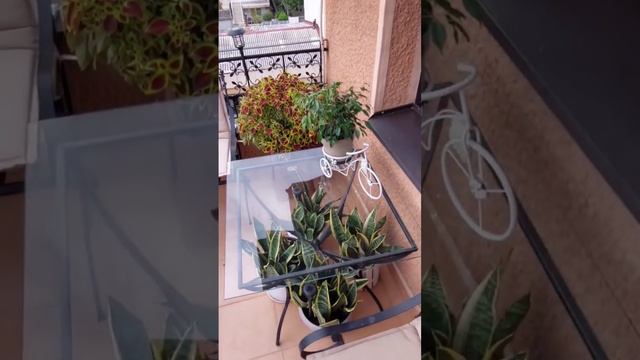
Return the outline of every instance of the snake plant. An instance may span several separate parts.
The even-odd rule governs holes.
[[[336,276],[318,281],[315,276],[308,276],[299,283],[294,285],[289,284],[289,289],[292,300],[300,306],[311,321],[322,327],[334,325],[338,324],[346,319],[349,314],[354,311],[358,303],[358,291],[367,285],[367,280],[356,278],[355,273],[348,273],[338,271]],[[311,298],[307,298],[303,291],[305,284],[315,284],[315,293]]]
[[[260,275],[264,278],[275,276],[297,271],[303,269],[318,266],[323,264],[324,260],[311,244],[288,237],[284,232],[279,231],[267,231],[267,237],[258,239],[258,247],[253,253],[255,263],[260,271]]]
[[[384,253],[395,249],[385,243],[386,235],[382,234],[381,230],[386,222],[386,217],[383,217],[379,220],[376,219],[377,211],[376,209],[369,213],[363,221],[359,214],[357,209],[353,209],[351,213],[346,218],[345,225],[341,220],[336,209],[330,211],[329,221],[330,227],[333,235],[340,245],[340,252],[343,257],[356,258]]]
[[[422,333],[427,334],[423,339],[422,359],[437,360],[522,360],[527,358],[527,352],[514,353],[504,350],[513,338],[516,330],[528,312],[530,305],[530,298],[529,293],[509,306],[502,318],[498,320],[495,307],[499,289],[501,273],[500,266],[488,274],[473,292],[457,319],[450,311],[441,282],[435,267],[431,267],[423,279],[422,290]]]

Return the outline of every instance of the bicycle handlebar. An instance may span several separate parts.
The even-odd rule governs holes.
[[[369,144],[367,143],[363,143],[363,148],[359,150],[352,152],[346,152],[347,157],[348,156],[351,156],[359,154],[364,152],[369,148]]]
[[[426,91],[421,94],[421,101],[424,102],[445,96],[459,91],[465,87],[471,82],[473,81],[476,75],[476,70],[474,66],[466,64],[457,64],[457,70],[461,73],[466,73],[467,75],[464,79],[457,83],[451,85],[444,88],[433,91]]]

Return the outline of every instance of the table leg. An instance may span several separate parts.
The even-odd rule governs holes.
[[[287,291],[286,296],[286,298],[284,306],[279,322],[277,330],[276,341],[276,346],[280,346],[280,342],[281,332],[285,316],[289,305],[291,300],[290,296],[289,291]]]
[[[364,288],[371,296],[377,305],[380,310],[380,311],[384,311],[384,309],[381,303],[371,288],[367,285]]]

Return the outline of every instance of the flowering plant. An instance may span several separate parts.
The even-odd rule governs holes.
[[[237,122],[241,139],[252,144],[265,153],[269,154],[294,151],[310,147],[316,144],[316,134],[303,130],[301,120],[304,114],[294,106],[293,98],[297,95],[310,93],[318,88],[317,86],[304,82],[294,75],[283,73],[276,78],[268,77],[261,80],[256,86],[250,87],[241,102],[239,114]]]
[[[67,43],[77,57],[79,66],[83,69],[102,60],[113,66],[129,83],[136,84],[145,94],[153,94],[168,90],[178,95],[198,95],[217,91],[217,15],[217,1],[201,0],[63,0],[62,5]]]

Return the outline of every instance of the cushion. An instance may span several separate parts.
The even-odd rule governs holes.
[[[21,48],[25,48],[32,49],[36,50],[38,45],[37,40],[37,28],[33,27],[23,27],[9,30],[0,30],[0,49]]]
[[[420,359],[421,355],[421,341],[419,332],[413,322],[398,328],[391,329],[387,331],[319,353],[314,354],[307,356],[307,360],[320,359],[343,360],[364,359]]]
[[[27,27],[36,25],[37,7],[36,0],[2,0],[2,11],[0,11],[0,30],[5,30],[9,29]]]
[[[35,80],[36,58],[35,51],[27,49],[0,49],[0,92],[0,135],[0,169],[27,162],[30,155],[29,143],[28,139],[34,134],[38,116],[37,111],[37,93],[35,89]]]

